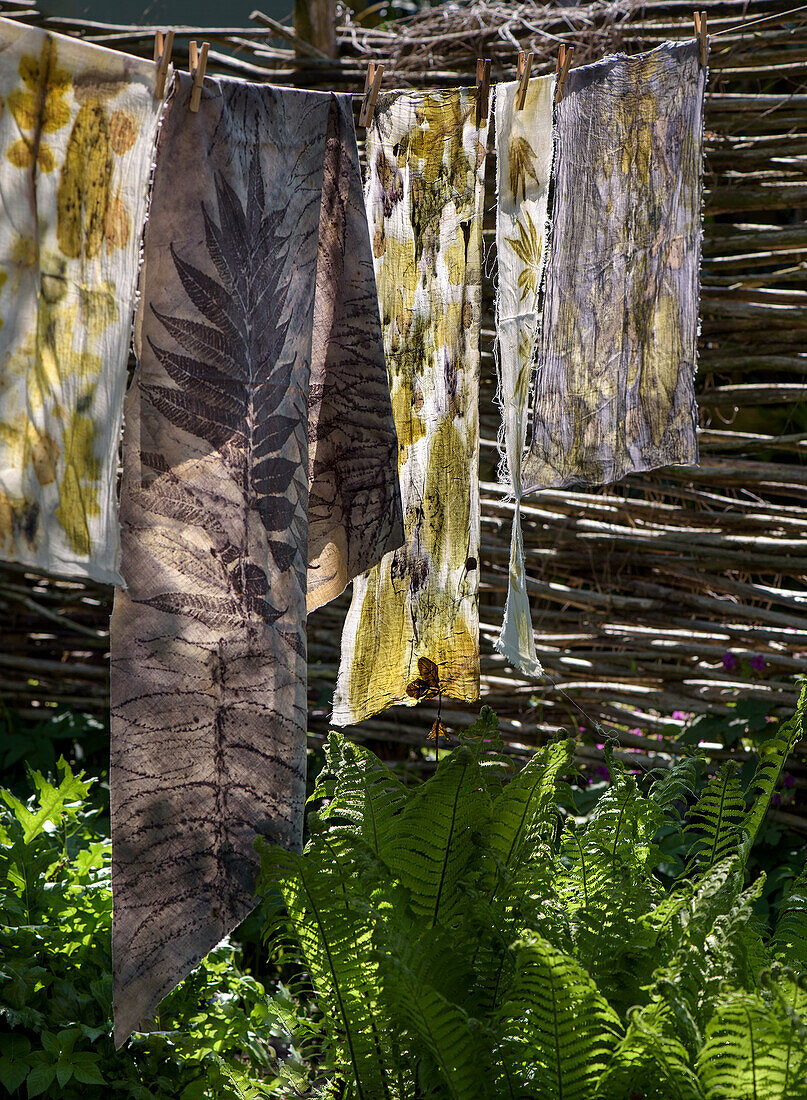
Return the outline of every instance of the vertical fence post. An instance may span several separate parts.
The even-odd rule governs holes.
[[[336,0],[295,0],[294,9],[294,30],[299,37],[317,48],[329,57],[337,58],[336,23]]]

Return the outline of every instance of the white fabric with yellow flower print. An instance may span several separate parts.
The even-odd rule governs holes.
[[[10,21],[0,19],[0,201],[4,213],[0,224],[0,558],[58,573],[118,582],[119,536],[116,501],[117,456],[142,226],[161,102],[155,98],[155,64]]]
[[[511,493],[515,503],[511,539],[509,584],[501,633],[495,645],[510,663],[531,674],[539,674],[542,668],[537,658],[526,586],[520,510],[522,458],[525,450],[531,374],[539,322],[538,304],[546,257],[547,200],[552,164],[554,75],[529,80],[523,109],[517,109],[518,83],[503,83],[496,87],[495,120],[497,160],[497,241],[498,269],[497,320],[500,400],[502,417],[500,477]]]

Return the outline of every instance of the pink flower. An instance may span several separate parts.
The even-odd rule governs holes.
[[[760,672],[764,670],[766,666],[765,658],[761,654],[757,654],[752,656],[749,663],[751,667],[754,671]]]
[[[609,779],[610,775],[607,767],[603,764],[599,764],[595,769],[595,776],[601,779]]]
[[[737,665],[737,659],[734,654],[730,652],[725,652],[722,658],[722,661],[725,671],[731,671],[735,669]]]
[[[642,735],[642,729],[638,727],[629,730],[630,734],[638,735]]]
[[[688,716],[685,712],[678,710],[674,710],[671,717],[675,720],[686,721]]]

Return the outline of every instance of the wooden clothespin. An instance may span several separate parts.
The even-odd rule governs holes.
[[[376,102],[379,92],[385,66],[371,62],[368,67],[365,79],[364,94],[359,114],[359,125],[366,128],[371,123]]]
[[[556,68],[556,78],[555,103],[559,103],[562,100],[563,90],[568,74],[574,51],[574,46],[560,45]]]
[[[487,59],[477,59],[476,71],[477,102],[476,119],[477,128],[483,126],[487,120],[488,114],[490,87],[491,61]]]
[[[206,68],[209,46],[209,42],[203,42],[200,50],[197,49],[197,42],[193,39],[189,44],[189,71],[194,80],[189,103],[189,111],[198,112],[200,104],[202,90]]]
[[[707,11],[693,12],[695,31],[695,36],[699,39],[700,53],[700,61],[701,65],[706,66],[708,59],[707,15]]]
[[[155,35],[154,60],[157,64],[157,70],[155,86],[155,98],[162,98],[164,94],[168,67],[170,63],[173,51],[174,31],[169,29],[164,36],[162,31],[157,31]]]
[[[516,108],[520,111],[524,107],[534,54],[531,52],[520,51],[518,55],[517,75],[518,85],[516,92]]]

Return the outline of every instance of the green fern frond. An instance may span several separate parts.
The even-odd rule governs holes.
[[[441,761],[434,776],[408,796],[404,809],[396,819],[395,829],[382,844],[381,856],[398,881],[409,891],[409,902],[414,917],[432,926],[449,923],[461,914],[467,905],[467,899],[461,885],[471,872],[471,865],[479,850],[478,834],[486,829],[491,807],[491,801],[486,782],[471,748],[462,745]]]
[[[706,1028],[705,1041],[698,1059],[699,1075],[710,1100],[736,1100],[747,1097],[757,1100],[803,1100],[805,1093],[805,1071],[807,1067],[807,1051],[796,1043],[791,1021],[779,1014],[759,994],[740,991],[723,996]]]
[[[750,991],[756,988],[759,973],[770,961],[762,936],[763,924],[755,914],[755,906],[762,894],[767,879],[763,871],[748,889],[742,892],[728,911],[717,916],[705,942],[704,973],[701,998],[705,1002],[719,997],[725,983]]]
[[[745,831],[746,817],[744,795],[736,774],[735,765],[731,762],[722,766],[707,784],[698,800],[686,816],[685,837],[689,844],[684,876],[701,875],[732,854],[740,851],[744,839],[747,835]]]
[[[499,1042],[495,1055],[501,1090],[514,1096],[551,1097],[560,1100],[591,1100],[621,1036],[620,1021],[585,970],[572,958],[558,951],[540,937],[530,937],[517,945],[514,977],[495,1019]]]
[[[327,845],[310,844],[304,857],[265,844],[260,846],[262,865],[260,887],[278,886],[283,894],[289,919],[296,935],[329,1029],[335,1068],[355,1084],[357,1100],[370,1100],[391,1095],[393,1084],[389,1078],[390,1054],[389,1032],[378,999],[378,965],[373,944],[374,924],[364,896],[362,864],[356,850],[333,840]]]
[[[408,1049],[419,1051],[417,1078],[428,1095],[449,1097],[453,1100],[482,1100],[489,1095],[489,1060],[485,1038],[481,1028],[465,1009],[446,995],[453,985],[460,985],[457,974],[450,974],[452,951],[441,952],[439,941],[430,929],[418,940],[413,942],[402,935],[387,934],[380,942],[381,975],[383,995],[388,1013],[401,1022],[414,1040]]]
[[[339,733],[332,731],[325,746],[325,765],[318,777],[315,789],[309,799],[309,803],[322,803],[317,816],[332,828],[342,826],[360,836],[375,853],[379,854],[392,820],[402,809],[406,800],[406,790],[399,778],[372,753],[363,747],[353,743]]]
[[[619,863],[634,873],[648,873],[656,860],[657,850],[653,841],[664,820],[663,810],[655,800],[642,796],[632,775],[627,774],[622,764],[613,757],[613,745],[605,745],[606,764],[611,776],[611,784],[598,801],[585,830],[585,844],[591,850],[597,848],[607,857],[614,872]]]
[[[679,804],[685,805],[688,799],[693,799],[700,772],[706,761],[701,757],[693,755],[680,758],[669,768],[657,769],[654,774],[654,780],[648,796],[655,801],[665,813],[676,819],[683,817]]]
[[[764,741],[760,747],[760,760],[750,787],[755,796],[753,804],[748,814],[745,827],[752,843],[755,839],[769,807],[771,798],[779,781],[783,767],[789,755],[797,743],[807,735],[807,680],[802,686],[798,703],[794,714],[786,720],[782,721],[773,737]]]
[[[633,1008],[629,1014],[627,1031],[614,1051],[609,1065],[598,1090],[597,1097],[603,1100],[640,1096],[645,1100],[703,1100],[704,1093],[697,1075],[692,1068],[688,1051],[676,1035],[671,1006],[656,1001],[644,1006]]]
[[[557,805],[556,787],[559,779],[568,767],[573,757],[573,743],[569,738],[548,744],[509,782],[494,800],[491,815],[482,835],[497,862],[512,872],[531,854],[537,844],[548,840],[554,833],[556,827]]]
[[[787,1017],[792,1027],[794,1036],[800,1047],[807,1049],[807,975],[775,962],[760,973],[758,984],[763,996],[774,1004],[774,1010],[777,1016],[783,1015]]]
[[[793,883],[789,894],[780,911],[771,946],[772,957],[781,963],[807,975],[807,867],[805,867]]]
[[[648,1001],[667,1005],[671,1012],[676,1036],[694,1058],[701,1046],[703,1029],[711,1009],[704,1006],[709,972],[709,950],[716,948],[715,927],[719,920],[733,913],[739,919],[738,900],[741,896],[743,883],[743,860],[735,854],[708,870],[696,885],[685,881],[645,918],[646,925],[656,936],[649,953],[658,961],[646,989]],[[730,921],[729,929],[736,926]]]

